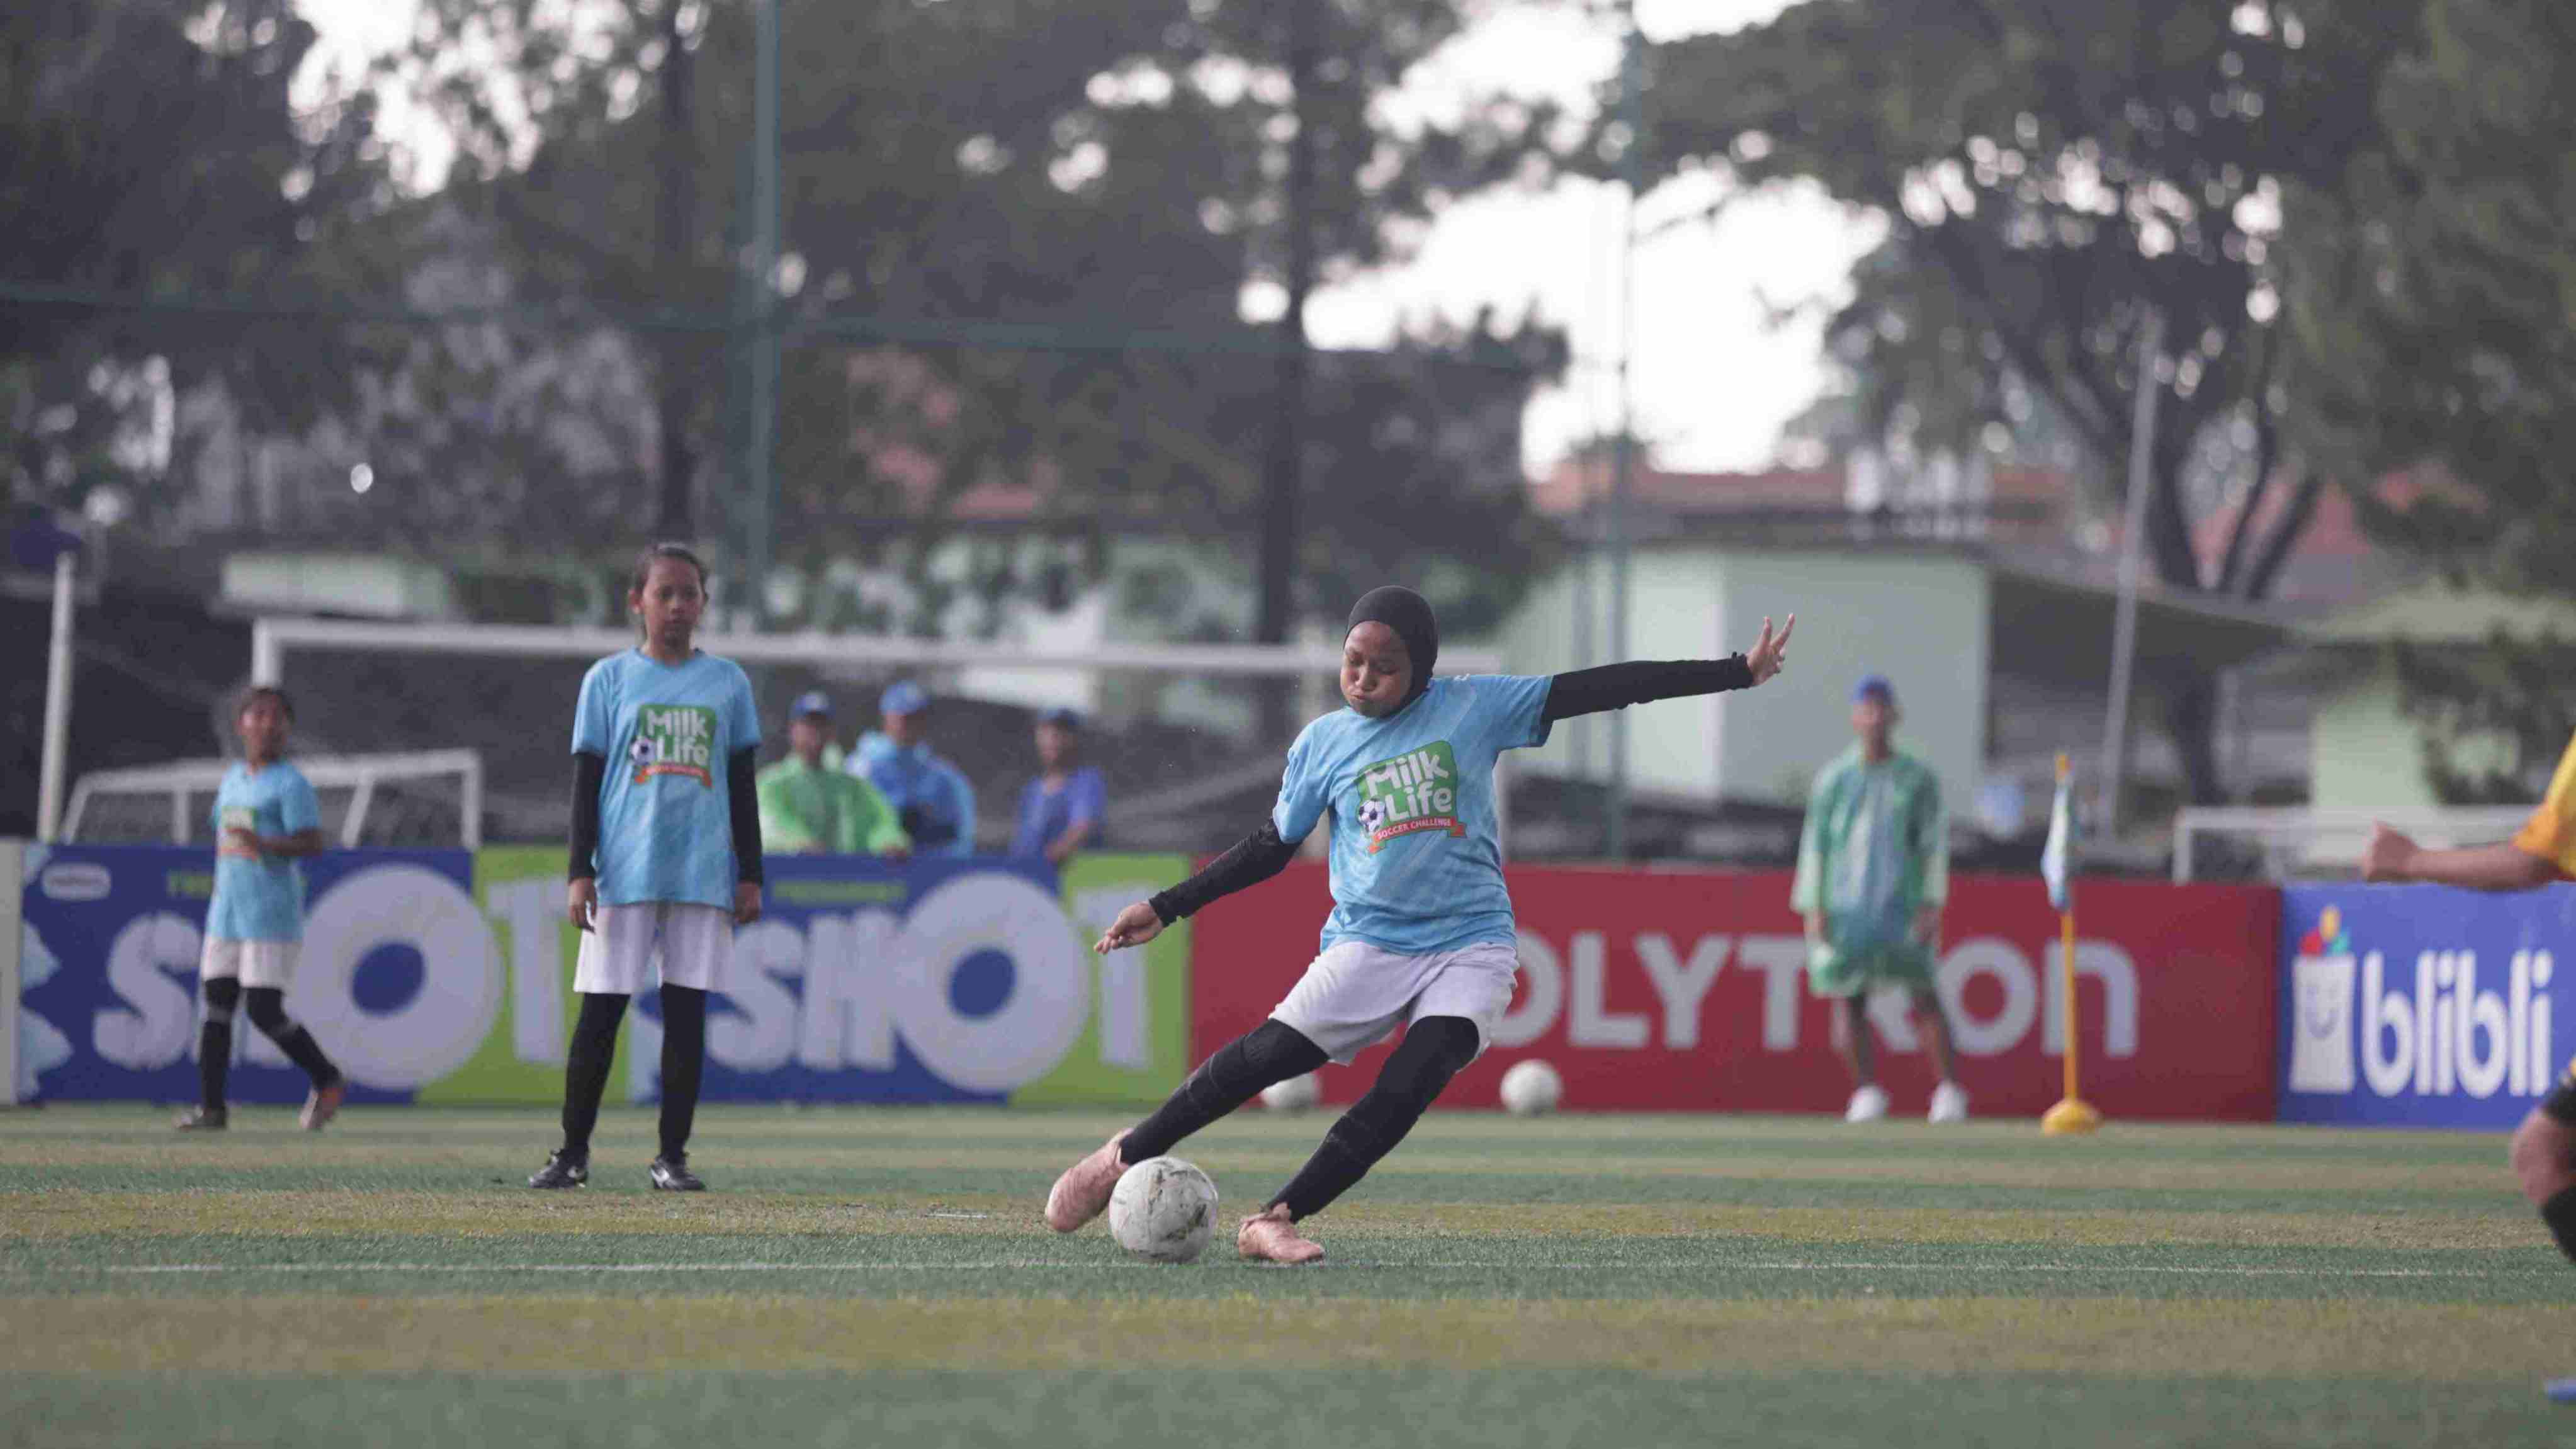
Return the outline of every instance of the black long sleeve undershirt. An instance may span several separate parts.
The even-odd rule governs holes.
[[[1281,840],[1274,822],[1264,821],[1258,830],[1229,849],[1190,878],[1150,898],[1149,903],[1165,926],[1192,914],[1221,897],[1276,876],[1295,855],[1297,845]]]
[[[1751,687],[1754,682],[1746,657],[1739,653],[1720,660],[1632,661],[1554,675],[1542,719],[1547,722],[1668,698],[1702,695]]]
[[[764,881],[763,849],[757,799],[757,751],[752,747],[733,752],[728,761],[728,787],[731,827],[739,883],[759,885]]]
[[[727,781],[729,814],[740,883],[761,884],[765,878],[756,791],[757,751],[746,747],[728,758]],[[584,750],[574,754],[575,774],[572,803],[573,819],[567,871],[568,880],[596,878],[595,860],[601,826],[600,801],[606,763],[602,754]]]
[[[579,751],[573,755],[575,769],[572,799],[572,823],[567,880],[595,879],[596,875],[595,859],[600,829],[601,790],[605,775],[605,757],[597,751]]]

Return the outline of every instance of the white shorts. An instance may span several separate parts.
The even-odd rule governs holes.
[[[1491,1044],[1494,1027],[1510,1006],[1518,964],[1515,946],[1492,941],[1427,955],[1403,955],[1360,941],[1346,939],[1317,956],[1271,1017],[1305,1035],[1337,1063],[1349,1063],[1360,1051],[1390,1036],[1398,1026],[1430,1016],[1456,1016],[1472,1021],[1478,1030],[1478,1056]]]
[[[245,988],[286,990],[290,983],[300,955],[300,942],[284,940],[242,940],[208,936],[203,941],[199,968],[201,981],[237,978]]]
[[[591,930],[582,933],[573,984],[577,993],[637,995],[654,982],[711,991],[721,990],[729,974],[734,942],[731,911],[719,907],[681,902],[649,902],[624,905],[598,905]]]

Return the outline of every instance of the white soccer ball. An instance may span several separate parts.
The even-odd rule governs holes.
[[[1198,1258],[1209,1242],[1215,1225],[1218,1194],[1210,1178],[1194,1164],[1165,1155],[1129,1166],[1114,1189],[1107,1214],[1112,1236],[1128,1252],[1156,1262],[1185,1263]]]
[[[1261,1099],[1266,1109],[1294,1113],[1312,1109],[1320,1102],[1320,1081],[1316,1073],[1307,1073],[1278,1082],[1263,1090]]]
[[[1553,1112],[1562,1102],[1563,1084],[1559,1073],[1545,1061],[1529,1059],[1515,1064],[1504,1073],[1500,1085],[1500,1099],[1503,1106],[1514,1115],[1535,1116]]]

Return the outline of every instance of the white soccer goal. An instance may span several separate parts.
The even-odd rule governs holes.
[[[2172,878],[2179,883],[2191,881],[2208,855],[2198,844],[2239,842],[2259,855],[2263,876],[2276,881],[2306,876],[2355,874],[2375,824],[2384,823],[2432,847],[2457,847],[2508,839],[2531,814],[2527,806],[2387,810],[2318,810],[2299,807],[2189,807],[2176,814]]]
[[[370,825],[381,827],[396,794],[440,819],[431,834],[471,850],[482,845],[483,763],[478,751],[432,750],[351,756],[296,757],[293,762],[320,796],[325,833],[335,833],[342,849],[383,842],[370,838]],[[67,842],[161,838],[177,844],[191,844],[232,761],[200,758],[82,775],[71,794],[60,838]],[[441,828],[451,810],[456,823],[452,832]]]

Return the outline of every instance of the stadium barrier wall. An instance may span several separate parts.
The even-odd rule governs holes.
[[[1839,1112],[1851,1086],[1829,1043],[1827,1003],[1807,993],[1802,925],[1788,905],[1788,875],[1515,867],[1508,873],[1521,931],[1522,981],[1492,1049],[1453,1083],[1444,1105],[1492,1106],[1502,1071],[1521,1058],[1545,1058],[1564,1075],[1568,1108]],[[2268,887],[2087,881],[2079,889],[2078,999],[2085,1095],[2114,1119],[2268,1120],[2273,1116],[2278,892]],[[1961,1076],[1979,1116],[2039,1114],[2061,1094],[2057,921],[2036,878],[1954,879],[1939,980],[1955,1022]],[[1323,865],[1299,862],[1274,882],[1195,917],[1194,1057],[1257,1024],[1305,969],[1329,904]],[[1902,1111],[1921,1112],[1934,1074],[1900,1009],[1884,998],[1871,1008],[1882,1033],[1882,1077]],[[1323,1073],[1326,1101],[1353,1101],[1374,1076],[1382,1047]]]
[[[1117,908],[1185,872],[1182,856],[1079,856],[1062,876],[1041,860],[882,862],[854,857],[772,857],[765,917],[738,933],[735,981],[710,1013],[706,1100],[1154,1102],[1187,1068],[1190,932],[1178,926],[1143,951],[1094,958],[1086,945]],[[560,1100],[577,931],[564,919],[561,848],[507,847],[478,851],[332,851],[306,862],[309,908],[304,950],[287,1005],[345,1068],[356,1101],[550,1104]],[[196,970],[212,876],[210,850],[156,846],[27,846],[20,873],[21,1083],[42,1098],[184,1101],[195,1097]],[[246,1102],[298,1102],[305,1083],[261,1034],[241,1031],[233,1094]],[[654,1099],[658,1079],[658,1003],[650,992],[628,1016],[614,1077],[630,1102]]]
[[[2285,891],[2279,973],[2280,1119],[2295,1122],[2476,1129],[2510,1129],[2548,1090],[2576,1039],[2558,1025],[2576,988],[2576,886],[2562,884],[2520,894],[2492,895],[2432,886],[2346,885],[2294,886]]]

